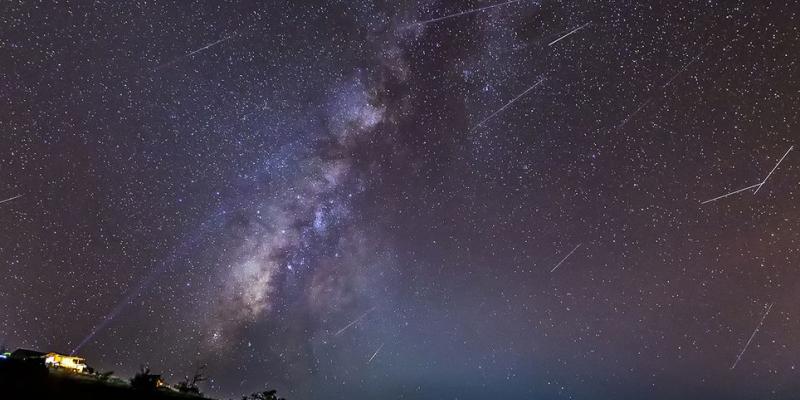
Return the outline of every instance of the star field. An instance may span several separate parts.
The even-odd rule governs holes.
[[[800,320],[792,307],[798,302],[800,149],[798,145],[800,4],[790,1],[569,2],[565,1],[356,1],[316,2],[6,2],[0,18],[0,345],[80,353],[95,368],[128,377],[143,363],[173,382],[207,364],[204,393],[226,399],[270,387],[286,398],[511,399],[791,399],[800,388]]]

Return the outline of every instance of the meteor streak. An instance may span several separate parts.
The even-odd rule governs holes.
[[[704,49],[703,49],[678,71],[663,85],[661,89],[663,90],[667,87],[679,76],[684,72],[694,63],[702,56]]]
[[[656,128],[666,131],[666,132],[674,135],[678,135],[677,133],[672,130],[668,128],[653,122],[650,123]]]
[[[369,359],[367,363],[367,364],[371,363],[371,362],[377,355],[384,345],[386,343],[382,343],[374,353]]]
[[[639,106],[635,111],[626,118],[625,119],[617,128],[617,131],[621,129],[635,116],[653,100],[653,98],[651,97],[641,104]]]
[[[582,244],[583,243],[579,243],[578,245],[563,258],[551,271],[551,273],[553,272],[577,250]]]
[[[774,304],[775,303],[770,303],[765,313],[763,314],[761,319],[751,335],[743,348],[730,368],[732,370],[734,369],[749,346],[757,332],[758,332],[764,321]]]
[[[756,189],[753,194],[756,194],[771,176],[778,167],[786,157],[791,150],[793,150],[793,146],[791,146],[770,172],[768,174],[764,179],[764,180],[758,183],[726,194],[716,197],[712,199],[701,202],[701,205],[705,204],[722,199],[727,197],[747,190],[755,188]]]
[[[756,194],[761,187],[769,178],[778,167],[788,154],[793,148],[793,146],[790,146],[790,147],[787,151],[774,167],[765,178],[759,185],[759,187],[755,190],[754,194]]]
[[[699,51],[699,53],[694,57],[674,74],[666,83],[661,86],[660,91],[665,94],[665,89],[679,76],[684,72],[701,57],[704,51],[704,48]],[[635,116],[650,103],[655,99],[655,96],[649,98],[644,102],[631,114],[620,124],[617,126],[617,130],[621,129]]]
[[[166,63],[161,64],[152,69],[154,71],[159,70],[159,69],[173,65],[179,61],[186,58],[215,46],[232,38],[233,35],[229,36],[226,36],[221,39],[217,40],[200,48],[189,52],[170,61]]]
[[[577,32],[590,25],[591,23],[592,22],[588,22],[576,28],[562,36],[553,41],[548,44],[548,46],[551,46],[571,35]]]
[[[335,333],[334,337],[335,336],[338,336],[353,325],[357,323],[358,322],[375,309],[375,307],[372,307],[372,308],[368,310],[360,316]]]
[[[0,200],[0,204],[6,203],[21,197],[23,196],[21,194],[10,198],[8,198],[4,200]]]
[[[502,6],[522,1],[523,0],[510,0],[505,2],[488,6],[478,8],[464,11],[435,18],[429,20],[421,21],[411,24],[414,25],[423,25],[440,21],[464,15],[475,13]]]
[[[762,183],[758,183],[758,184],[753,185],[740,189],[737,190],[712,199],[701,202],[701,204],[705,204],[722,199],[723,198],[751,189],[758,187],[760,187]]]
[[[524,96],[542,83],[546,79],[542,78],[536,83],[532,86],[514,98],[503,106],[481,121],[470,130],[470,133],[476,129],[508,107],[519,99]]]

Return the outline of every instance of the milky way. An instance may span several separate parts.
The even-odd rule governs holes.
[[[224,399],[272,387],[288,399],[345,398],[465,399],[794,398],[800,388],[798,320],[798,162],[798,2],[665,2],[455,1],[425,0],[382,2],[161,2],[7,3],[0,16],[0,345],[79,353],[95,368],[128,377],[143,363],[173,382],[207,364],[204,392]]]

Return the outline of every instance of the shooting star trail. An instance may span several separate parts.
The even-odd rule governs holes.
[[[703,53],[705,49],[701,49],[699,53],[672,76],[665,84],[661,86],[660,91],[663,93],[666,88],[679,76],[684,72],[694,63],[698,60]],[[617,127],[617,132],[621,129],[635,116],[650,103],[655,99],[655,95],[644,102],[631,114],[620,124]]]
[[[631,114],[617,127],[617,131],[618,131],[624,127],[627,123],[653,100],[653,96],[640,105],[635,111]]]
[[[166,63],[161,64],[153,68],[153,71],[156,71],[162,68],[170,66],[188,57],[206,50],[230,39],[234,37],[234,35],[230,35],[228,36],[224,36],[223,38],[206,45],[198,49],[189,52],[170,61]]]
[[[542,78],[539,81],[517,96],[503,106],[481,121],[470,130],[470,133],[498,114],[531,91],[542,83],[546,79]]]
[[[755,190],[754,194],[756,194],[761,187],[770,177],[793,148],[793,146],[791,146],[783,156],[774,167],[765,178],[759,185],[759,187]]]
[[[573,254],[582,244],[583,243],[579,243],[576,247],[565,256],[551,271],[551,273],[553,272]]]
[[[16,196],[9,198],[8,198],[4,200],[0,200],[0,204],[1,204],[12,201],[23,196],[24,195],[20,195],[22,194]]]
[[[753,194],[756,194],[760,189],[767,181],[771,176],[793,148],[791,145],[790,147],[764,179],[764,180],[758,183],[726,194],[704,201],[700,203],[701,205],[705,204],[722,199],[741,192],[751,189],[756,188]]]
[[[666,132],[677,136],[678,134],[674,131],[668,128],[658,124],[654,122],[651,122],[651,123],[655,128],[660,129]]]
[[[732,371],[736,366],[747,349],[751,343],[754,337],[759,330],[774,304],[775,303],[770,303],[765,313],[763,314],[759,324],[758,324],[743,348],[730,368]]]
[[[760,183],[743,188],[714,198],[712,199],[701,202],[701,205],[716,201],[730,196],[750,189],[756,188],[761,186],[763,182],[761,183]]]
[[[583,29],[591,24],[591,22],[588,22],[576,28],[562,36],[553,41],[548,44],[548,46],[551,46],[579,31]]]
[[[382,343],[374,353],[369,359],[367,363],[368,364],[372,363],[371,362],[377,355],[384,345],[386,343]]]
[[[432,23],[469,14],[475,13],[502,6],[523,1],[521,0],[510,0],[505,2],[479,8],[464,11],[435,18],[429,20],[421,21],[416,22],[410,25],[423,25]]]
[[[372,307],[372,308],[368,310],[360,316],[335,333],[334,336],[338,336],[346,330],[358,322],[375,309],[375,307]]]
[[[684,72],[703,55],[704,49],[701,49],[699,53],[686,64],[666,82],[661,88],[662,91],[667,87],[679,76]]]

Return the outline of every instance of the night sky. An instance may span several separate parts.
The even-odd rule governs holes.
[[[31,1],[4,1],[0,7],[0,201],[0,250],[0,341],[8,346],[77,353],[98,369],[129,378],[143,363],[173,382],[207,364],[205,393],[226,398],[271,387],[289,399],[340,399],[792,399],[800,390],[800,191],[800,75],[800,4],[795,1],[406,1],[242,2],[90,1],[46,3]]]

